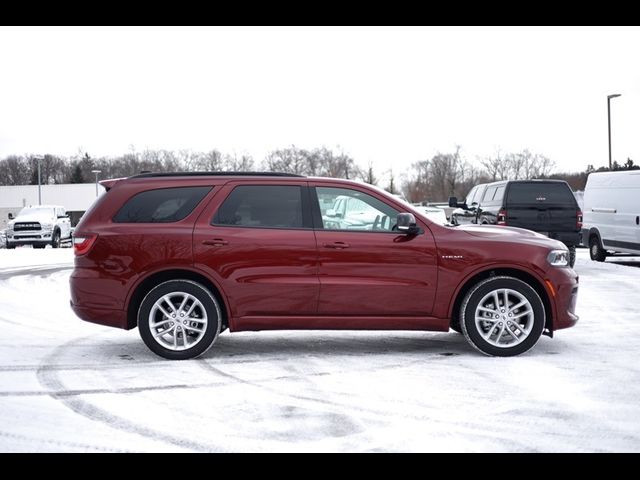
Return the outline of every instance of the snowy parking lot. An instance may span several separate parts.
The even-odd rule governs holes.
[[[475,351],[457,333],[393,332],[270,332],[222,334],[215,346],[198,361],[169,362],[149,353],[135,330],[127,332],[81,322],[69,309],[68,282],[73,255],[71,250],[0,250],[0,444],[0,451],[538,451],[640,451],[640,365],[635,361],[640,345],[640,259],[607,261],[604,265],[589,261],[587,250],[579,250],[576,270],[580,276],[577,327],[557,332],[554,340],[544,336],[535,348],[521,357],[488,358]]]

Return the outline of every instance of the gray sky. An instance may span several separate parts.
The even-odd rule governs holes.
[[[640,136],[637,131],[640,100],[640,28],[107,28],[1,28],[0,33],[0,156],[16,153],[55,153],[69,156],[81,149],[95,156],[125,153],[130,147],[205,150],[217,148],[225,152],[249,153],[259,160],[270,150],[294,144],[305,149],[323,145],[340,148],[365,166],[370,160],[376,169],[401,171],[414,162],[461,145],[466,158],[526,148],[553,158],[559,170],[583,170],[589,163],[599,166],[608,163],[606,94],[621,93],[622,97],[611,100],[613,158],[623,162],[628,156],[640,164]]]

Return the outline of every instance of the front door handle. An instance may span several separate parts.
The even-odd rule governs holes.
[[[340,249],[349,248],[349,243],[337,241],[339,242],[323,243],[323,247],[328,248],[336,249]]]
[[[206,240],[202,241],[202,244],[210,246],[224,246],[229,244],[229,242],[223,239],[219,238],[213,238],[215,239]]]

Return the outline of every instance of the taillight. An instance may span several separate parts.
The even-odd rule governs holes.
[[[97,235],[86,234],[88,235],[82,235],[74,236],[73,239],[74,255],[78,256],[86,254],[91,248],[97,239]]]
[[[583,221],[583,214],[581,210],[578,210],[577,212],[576,223],[577,229],[580,230],[582,229]]]
[[[507,225],[507,213],[506,209],[502,209],[498,212],[497,219],[497,225]]]

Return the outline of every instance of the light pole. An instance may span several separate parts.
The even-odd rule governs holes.
[[[39,203],[37,204],[41,205],[42,204],[41,199],[41,163],[42,157],[37,155],[36,160],[37,158],[38,178],[38,195]]]
[[[611,143],[611,126],[610,103],[610,99],[618,97],[622,95],[620,94],[613,94],[607,96],[608,123],[608,140],[609,162],[609,170],[613,169],[612,168],[612,164]]]
[[[101,170],[92,170],[91,172],[95,174],[95,185],[96,197],[98,197],[98,176],[101,172]]]

